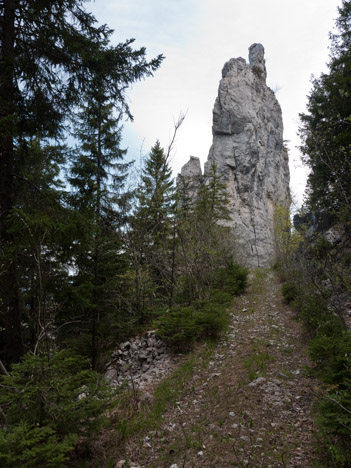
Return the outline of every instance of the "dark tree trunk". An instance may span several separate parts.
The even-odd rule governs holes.
[[[169,307],[172,308],[173,306],[173,299],[175,283],[175,260],[176,240],[176,226],[175,221],[174,219],[173,223],[172,246],[172,253],[171,274],[171,282],[169,298]]]
[[[97,134],[98,141],[97,148],[96,171],[96,184],[97,188],[95,214],[97,231],[95,235],[95,239],[93,273],[93,305],[91,351],[91,364],[93,369],[96,369],[97,365],[98,351],[98,321],[99,317],[97,308],[98,306],[98,294],[99,272],[100,251],[99,248],[101,229],[101,162],[102,156],[101,133],[101,127],[102,123],[101,118],[100,109],[99,107],[98,120],[98,136]]]
[[[2,45],[0,53],[0,206],[1,222],[0,226],[1,230],[2,240],[6,240],[6,236],[2,235],[6,232],[6,218],[13,204],[13,191],[12,187],[13,167],[13,144],[14,90],[14,68],[13,64],[14,60],[14,42],[15,0],[4,0],[4,14],[2,18],[2,35],[1,39]]]
[[[15,16],[16,0],[4,0],[3,7],[1,47],[0,64],[0,239],[2,251],[6,258],[6,252],[9,247],[13,247],[13,237],[8,228],[8,215],[13,205],[14,136],[15,120],[14,103],[15,99],[14,78],[14,54],[15,32]],[[1,285],[3,316],[5,332],[5,358],[8,364],[19,360],[23,352],[20,312],[18,290],[18,282],[15,249],[11,248],[11,257],[5,260],[6,268],[1,280]]]

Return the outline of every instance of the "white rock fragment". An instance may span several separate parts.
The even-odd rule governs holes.
[[[121,468],[125,467],[127,462],[125,461],[127,460],[120,460],[115,466],[115,468]]]
[[[259,377],[257,378],[248,384],[249,387],[254,387],[258,386],[267,382],[266,378],[263,377]]]

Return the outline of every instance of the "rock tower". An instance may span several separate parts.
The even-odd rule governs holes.
[[[217,169],[226,185],[230,198],[231,221],[227,223],[233,228],[237,241],[239,260],[251,267],[264,267],[271,266],[275,259],[274,234],[274,212],[277,205],[287,206],[289,202],[289,178],[288,155],[283,142],[283,127],[281,109],[273,91],[266,85],[266,71],[263,45],[254,43],[249,49],[249,64],[242,58],[231,59],[224,65],[218,93],[213,110],[213,141],[205,168],[205,177],[212,164],[216,164]],[[198,170],[193,159],[187,167],[186,174],[191,167],[198,174]]]

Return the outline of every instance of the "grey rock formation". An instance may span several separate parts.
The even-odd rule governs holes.
[[[200,179],[202,176],[202,172],[201,168],[200,159],[199,158],[194,156],[190,156],[190,160],[181,168],[181,176],[193,179],[196,181]]]
[[[241,261],[252,267],[264,267],[271,266],[275,259],[274,236],[274,212],[277,204],[286,206],[289,202],[289,179],[288,156],[283,143],[283,126],[280,106],[273,92],[266,84],[266,71],[263,45],[254,43],[249,50],[249,64],[242,58],[231,59],[224,65],[217,98],[213,110],[213,141],[205,168],[205,177],[212,164],[216,164],[222,179],[226,183],[231,202],[230,208],[233,219],[227,223],[234,229]]]
[[[142,389],[149,385],[158,381],[168,373],[172,365],[172,361],[171,356],[167,349],[166,344],[152,331],[148,331],[144,337],[137,337],[129,341],[123,343],[112,353],[112,359],[108,364],[105,374],[105,378],[110,385],[114,387],[119,387],[123,385],[133,386],[137,388]]]
[[[265,82],[267,75],[265,64],[264,53],[264,48],[262,44],[258,44],[254,43],[256,44],[251,45],[249,49],[249,63],[256,75],[259,75]]]
[[[181,172],[177,178],[177,186],[179,191],[185,190],[190,199],[193,201],[196,199],[198,191],[203,179],[200,158],[191,155],[189,161],[181,168]]]

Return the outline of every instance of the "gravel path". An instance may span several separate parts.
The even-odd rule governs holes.
[[[305,368],[309,363],[306,347],[307,338],[302,325],[297,321],[289,307],[283,304],[279,283],[271,272],[258,271],[249,278],[251,285],[246,294],[236,299],[231,314],[231,322],[229,331],[216,347],[212,355],[198,364],[191,379],[187,383],[182,398],[166,413],[163,426],[158,431],[151,431],[141,439],[128,441],[126,457],[129,463],[120,465],[146,468],[231,467],[312,467],[317,458],[314,449],[314,427],[311,412],[314,398],[313,381],[306,376]]]

